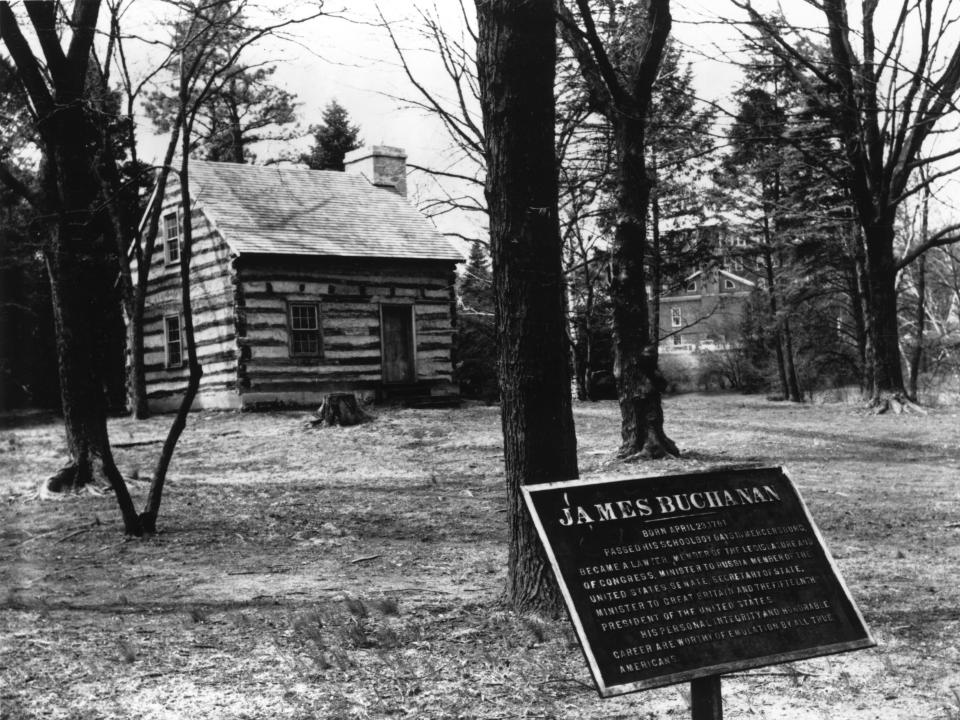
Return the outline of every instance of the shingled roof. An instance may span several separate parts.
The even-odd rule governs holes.
[[[234,252],[241,254],[319,255],[328,256],[463,261],[463,256],[424,216],[399,195],[387,189],[374,187],[364,177],[349,173],[193,160],[190,165],[192,197]]]

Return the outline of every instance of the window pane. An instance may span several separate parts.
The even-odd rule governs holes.
[[[164,217],[165,239],[171,239],[179,237],[179,230],[176,213],[171,213]]]
[[[182,339],[180,317],[176,315],[165,317],[167,364],[170,367],[176,367],[182,365]]]
[[[290,329],[291,351],[292,355],[320,355],[319,321],[318,308],[316,304],[300,304],[290,304]]]
[[[318,328],[317,319],[317,310],[315,305],[293,305],[291,308],[291,325],[294,330],[315,330]]]

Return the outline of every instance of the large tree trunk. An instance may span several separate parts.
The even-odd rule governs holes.
[[[565,325],[561,244],[557,212],[558,184],[554,150],[554,104],[553,85],[555,66],[554,6],[552,0],[477,0],[479,26],[478,67],[484,124],[487,167],[487,196],[490,224],[509,521],[508,602],[518,609],[558,612],[559,595],[537,533],[526,510],[519,488],[524,484],[570,479],[578,476]]]
[[[57,350],[62,403],[68,451],[71,457],[69,464],[47,481],[49,491],[76,489],[90,483],[110,486],[116,494],[127,532],[138,535],[139,527],[136,512],[126,486],[115,465],[107,433],[106,359],[103,323],[116,309],[116,299],[112,291],[116,268],[93,216],[98,185],[91,171],[92,162],[86,151],[87,122],[79,102],[62,106],[56,122],[61,145],[47,151],[52,157],[44,164],[42,182],[56,202],[58,219],[46,256],[57,335]]]
[[[872,366],[871,399],[873,403],[881,403],[886,396],[906,394],[900,356],[896,290],[896,268],[893,250],[894,236],[893,218],[891,217],[865,227],[866,260],[866,272],[868,284],[868,330],[872,355]]]
[[[621,413],[621,444],[618,455],[622,457],[658,458],[679,453],[677,446],[664,432],[663,424],[662,395],[667,383],[658,370],[657,338],[651,337],[645,274],[645,223],[651,183],[646,172],[644,154],[644,120],[640,112],[634,118],[620,117],[615,130],[618,154],[617,222],[610,251],[611,263],[610,293],[613,310],[613,327],[615,358],[614,370]]]

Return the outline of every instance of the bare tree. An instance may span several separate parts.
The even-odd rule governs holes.
[[[0,2],[0,35],[9,53],[29,102],[43,157],[39,192],[23,194],[48,220],[49,239],[43,251],[53,298],[62,404],[70,463],[48,482],[50,489],[79,487],[96,481],[112,486],[125,517],[136,517],[130,496],[113,460],[107,430],[100,323],[115,307],[111,291],[116,270],[110,243],[105,239],[98,209],[101,198],[97,173],[104,147],[88,102],[92,91],[88,72],[101,2],[75,2],[68,24],[72,34],[65,50],[61,42],[55,2],[26,3],[25,7],[42,59],[36,55],[8,1]]]
[[[558,184],[553,135],[556,46],[553,0],[476,0],[479,22],[478,73],[482,102],[490,220],[504,443],[510,523],[507,597],[516,608],[557,610],[560,601],[544,553],[520,495],[521,484],[577,478],[576,442],[572,415],[563,296],[564,289],[558,216]]]
[[[825,0],[810,4],[822,11],[830,52],[826,65],[802,50],[796,29],[775,22],[755,9],[749,0],[731,0],[746,12],[768,50],[790,66],[809,99],[834,124],[848,166],[847,183],[863,234],[865,274],[864,309],[872,370],[871,403],[881,408],[906,397],[899,347],[896,271],[926,249],[958,240],[956,227],[912,250],[910,255],[899,259],[895,256],[895,222],[898,205],[922,187],[910,181],[917,169],[930,167],[930,182],[951,173],[960,148],[954,146],[922,156],[921,151],[946,129],[942,120],[955,111],[960,83],[960,46],[948,39],[958,18],[950,2],[935,8],[932,0],[901,1],[889,38],[884,42],[877,37],[874,20],[879,0],[862,2],[860,26],[851,27],[845,0]]]
[[[180,253],[180,284],[184,339],[187,350],[188,379],[184,394],[157,461],[144,511],[139,515],[140,532],[154,532],[168,469],[177,443],[185,427],[203,372],[197,356],[191,298],[190,262],[192,254],[192,204],[189,179],[190,152],[193,148],[193,130],[199,116],[207,107],[211,97],[221,92],[223,85],[234,81],[237,64],[242,52],[256,42],[282,28],[314,19],[322,14],[322,3],[304,16],[253,27],[245,18],[247,2],[232,0],[175,0],[174,4],[186,17],[175,28],[168,62],[175,61],[178,73],[177,104],[171,124],[172,131],[163,164],[159,169],[144,237],[136,239],[138,281],[136,289],[137,322],[142,330],[149,271],[163,207],[162,201],[179,141],[180,156],[178,169],[183,225]],[[225,53],[221,35],[228,30],[234,41]]]
[[[646,284],[646,218],[652,183],[647,171],[645,142],[647,115],[655,82],[671,25],[669,0],[657,0],[629,5],[623,17],[612,17],[608,20],[606,38],[598,27],[590,0],[576,0],[577,14],[558,2],[561,31],[578,62],[589,92],[592,109],[603,115],[612,128],[616,152],[616,222],[610,248],[610,290],[613,313],[615,370],[621,413],[621,456],[658,458],[679,453],[675,443],[665,434],[661,395],[667,384],[658,369],[657,338],[651,335]],[[621,45],[627,38],[634,47],[627,53]],[[612,15],[617,9],[613,3],[607,9]]]
[[[406,106],[417,109],[439,120],[451,141],[453,156],[451,162],[445,166],[409,164],[411,169],[421,172],[433,181],[433,192],[420,202],[420,210],[431,217],[438,217],[451,213],[486,214],[487,208],[483,194],[486,165],[484,155],[484,129],[480,113],[480,92],[477,73],[476,50],[478,38],[476,23],[463,0],[457,0],[456,10],[462,20],[460,34],[454,34],[435,9],[430,12],[417,7],[417,35],[431,50],[432,57],[441,63],[443,68],[443,87],[431,87],[421,81],[414,69],[409,50],[404,47],[393,25],[380,12],[380,21],[388,36],[398,61],[414,92],[394,99]],[[462,239],[473,241],[479,238],[470,237]]]
[[[25,6],[48,70],[45,74],[8,2],[0,2],[0,36],[8,49],[30,103],[44,159],[39,194],[24,185],[25,197],[50,217],[50,240],[44,252],[52,289],[64,414],[71,463],[47,482],[48,489],[61,490],[103,480],[115,490],[127,534],[140,535],[155,528],[166,472],[203,373],[197,361],[190,311],[190,222],[185,218],[181,269],[182,298],[190,371],[187,392],[159,457],[144,512],[138,514],[126,485],[113,460],[107,429],[99,323],[115,300],[110,292],[116,279],[116,244],[127,238],[116,207],[117,169],[105,136],[90,113],[90,95],[107,84],[100,66],[90,64],[101,2],[97,0],[77,0],[68,23],[73,32],[66,53],[61,46],[55,2],[31,2]],[[184,155],[179,169],[182,193],[189,209],[188,143],[199,103],[229,68],[201,79],[197,71],[219,28],[209,23],[211,3],[194,6],[188,44],[176,50],[180,64],[180,106],[163,165],[158,172],[155,197],[161,199],[179,142]],[[162,203],[155,202],[143,235],[133,243],[138,278],[133,305],[139,304],[141,320],[151,257],[157,233]],[[252,31],[233,49],[232,61],[248,45],[271,31],[297,21],[288,20]],[[115,14],[111,23],[111,48],[120,38]],[[0,175],[9,186],[16,177],[8,167]],[[104,221],[100,207],[108,207],[113,224]]]

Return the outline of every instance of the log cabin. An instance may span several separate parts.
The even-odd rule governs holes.
[[[455,270],[463,255],[405,199],[405,154],[398,148],[380,146],[347,154],[347,172],[199,161],[190,162],[193,255],[190,270],[195,336],[204,373],[193,408],[245,408],[316,405],[330,392],[354,392],[365,399],[452,397],[458,392],[452,380],[451,348],[456,319]],[[178,182],[173,181],[164,196],[157,250],[152,257],[145,316],[144,358],[148,401],[153,412],[176,409],[185,387],[187,374],[179,280],[183,213]]]

